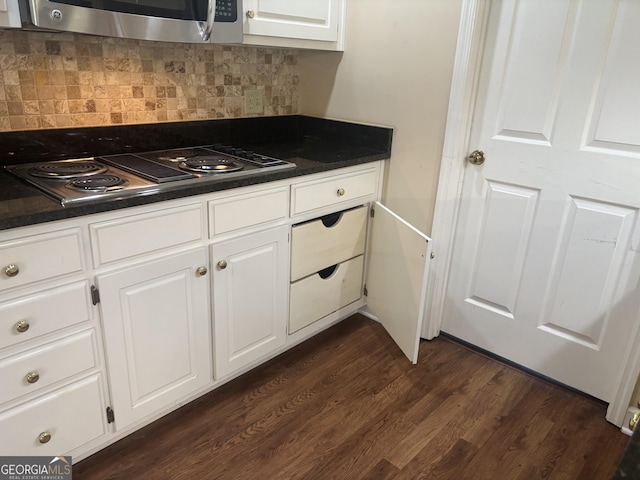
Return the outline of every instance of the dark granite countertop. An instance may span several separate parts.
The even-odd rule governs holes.
[[[0,230],[8,229],[185,197],[257,184],[330,170],[390,158],[392,134],[391,129],[296,115],[291,116],[251,118],[71,129],[40,130],[0,133],[0,166],[23,163],[185,147],[218,143],[228,144],[295,163],[297,168],[191,186],[161,193],[101,203],[64,207],[32,186],[4,170],[0,171]]]

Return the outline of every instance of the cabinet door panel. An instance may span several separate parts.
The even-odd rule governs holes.
[[[206,276],[198,276],[195,269],[206,264],[206,251],[201,249],[172,256],[98,277],[107,350],[107,356],[117,428],[121,428],[188,395],[212,380],[211,369],[210,336],[208,313],[208,284]]]
[[[287,245],[288,227],[280,227],[212,246],[212,253],[214,271],[213,287],[214,296],[216,378],[220,378],[264,356],[285,343],[286,333],[287,278],[288,266]]]
[[[343,7],[344,0],[308,0],[304,1],[284,0],[244,0],[245,11],[253,11],[253,17],[245,19],[244,33],[248,34],[334,42],[338,41],[339,31],[338,24]]]
[[[425,309],[428,271],[431,249],[431,240],[381,204],[375,202],[375,215],[371,222],[371,239],[368,252],[369,258],[366,286],[367,290],[367,305],[413,364],[417,362],[419,340]]]

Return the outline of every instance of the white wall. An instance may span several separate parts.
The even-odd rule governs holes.
[[[301,52],[298,59],[300,68],[300,112],[305,114],[394,127],[392,158],[388,165],[384,200],[386,204],[423,232],[430,234],[444,132],[460,10],[460,0],[348,0],[345,53],[325,52]]]

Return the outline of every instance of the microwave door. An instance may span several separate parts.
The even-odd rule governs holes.
[[[53,30],[144,40],[191,43],[209,42],[211,36],[218,43],[234,43],[242,41],[241,0],[194,0],[190,2],[181,0],[167,0],[160,2],[149,0],[20,0],[23,19],[28,15],[28,22],[38,27]]]

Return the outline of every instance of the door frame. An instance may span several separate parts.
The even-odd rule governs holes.
[[[441,326],[451,265],[455,232],[457,224],[465,169],[468,164],[466,160],[477,94],[477,89],[491,0],[462,0],[461,11],[443,146],[431,239],[435,239],[435,261],[431,262],[430,276],[431,294],[429,299],[428,318],[423,326],[422,337],[428,339],[438,336]],[[607,410],[606,419],[617,426],[622,426],[640,371],[640,329],[635,329],[634,337],[625,356],[625,364],[617,379],[615,392]]]

